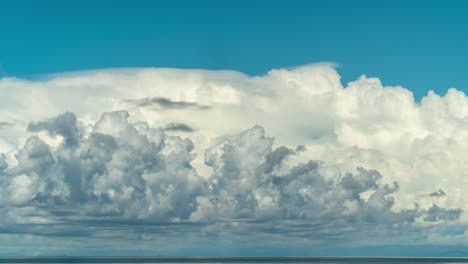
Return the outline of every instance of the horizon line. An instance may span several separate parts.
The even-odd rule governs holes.
[[[372,263],[373,262],[387,263],[394,262],[407,262],[407,261],[424,263],[431,259],[433,263],[468,263],[468,257],[424,257],[418,256],[414,257],[410,256],[319,256],[239,256],[241,257],[229,256],[224,257],[216,256],[184,256],[180,257],[176,256],[25,256],[9,256],[5,257],[0,257],[0,263],[282,263],[286,262],[293,263],[333,263],[337,261],[349,260]]]

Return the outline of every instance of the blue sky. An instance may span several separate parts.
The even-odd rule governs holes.
[[[386,85],[402,85],[413,91],[418,99],[432,89],[442,94],[451,86],[465,91],[468,83],[465,73],[468,66],[467,35],[468,21],[465,11],[468,5],[465,1],[355,1],[213,1],[209,0],[193,1],[70,1],[20,1],[3,1],[0,11],[1,38],[0,45],[0,61],[5,75],[30,78],[41,74],[112,67],[159,67],[225,69],[237,70],[250,74],[262,74],[271,69],[324,61],[337,63],[344,83],[356,79],[359,75],[378,76]]]

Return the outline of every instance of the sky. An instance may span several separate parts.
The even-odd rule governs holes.
[[[464,48],[467,24],[463,1],[428,1],[424,3],[396,1],[167,1],[7,1],[0,7],[0,66],[0,251],[3,256],[123,255],[187,256],[191,255],[268,256],[366,255],[371,256],[467,256],[468,234],[467,165],[465,155],[468,145],[468,100],[464,72],[467,54]]]
[[[423,5],[418,1],[338,1],[215,1],[210,0],[192,1],[134,1],[130,4],[125,1],[4,1],[0,13],[0,24],[2,28],[2,40],[0,44],[0,61],[4,75],[29,78],[44,74],[89,69],[124,67],[163,67],[237,70],[252,75],[263,74],[273,68],[282,68],[323,61],[337,63],[345,84],[363,74],[381,78],[386,85],[401,85],[412,90],[418,99],[431,89],[443,94],[451,86],[463,90],[468,84],[464,75],[468,59],[468,52],[463,49],[468,39],[466,32],[468,21],[464,12],[467,7],[466,1],[425,1]]]

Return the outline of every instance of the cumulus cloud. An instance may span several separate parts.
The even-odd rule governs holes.
[[[28,130],[32,132],[36,132],[42,130],[47,132],[52,135],[58,135],[62,136],[65,140],[65,144],[72,145],[76,145],[80,138],[80,132],[78,126],[76,116],[72,113],[68,112],[52,119],[44,121],[33,123],[28,124]]]
[[[34,80],[27,80],[5,77],[0,80],[0,121],[11,124],[0,128],[0,153],[1,197],[9,216],[2,220],[5,226],[22,220],[31,223],[68,223],[80,221],[104,221],[201,224],[206,234],[220,233],[229,226],[234,230],[236,225],[249,232],[268,229],[264,223],[279,221],[270,232],[314,235],[297,226],[307,222],[307,230],[323,234],[323,238],[340,237],[347,232],[364,232],[369,225],[383,225],[387,231],[397,237],[412,228],[418,229],[430,225],[457,225],[462,229],[467,222],[464,180],[467,167],[464,154],[468,148],[468,99],[462,91],[450,88],[444,96],[430,92],[419,101],[415,101],[410,90],[397,86],[384,86],[379,79],[362,76],[344,86],[332,65],[320,64],[288,69],[275,69],[262,76],[249,76],[238,72],[166,69],[135,69],[103,70],[62,74]],[[36,226],[31,232],[41,233]],[[388,230],[392,226],[400,231]]]
[[[448,220],[450,221],[455,220],[459,218],[462,212],[462,210],[458,209],[451,209],[449,210],[443,209],[436,205],[434,205],[429,209],[427,210],[427,214],[425,218],[423,219],[426,221],[431,221]]]
[[[339,170],[331,169],[322,161],[310,160],[304,163],[292,164],[291,160],[305,150],[301,145],[294,148],[274,145],[274,139],[266,136],[263,127],[255,126],[236,135],[227,137],[205,151],[205,162],[213,172],[207,177],[202,177],[192,165],[195,156],[193,143],[190,139],[167,135],[164,128],[153,127],[144,122],[130,122],[128,111],[103,113],[98,121],[88,126],[79,121],[73,113],[69,112],[41,121],[29,123],[27,130],[34,132],[14,154],[15,162],[9,161],[4,153],[0,157],[0,198],[8,216],[0,221],[2,228],[15,230],[16,224],[26,225],[20,233],[44,236],[100,236],[89,225],[107,225],[119,229],[116,223],[131,226],[138,223],[148,225],[164,225],[172,233],[188,227],[187,232],[209,232],[217,234],[227,230],[252,234],[276,233],[286,236],[299,236],[320,235],[325,242],[335,236],[345,237],[357,232],[365,232],[368,225],[379,225],[382,230],[391,230],[395,225],[406,226],[399,229],[398,234],[417,228],[418,220],[433,223],[457,221],[462,213],[462,209],[448,209],[434,205],[428,209],[418,207],[395,210],[393,194],[400,190],[397,182],[386,183],[380,171],[357,168],[357,172],[341,174]],[[57,146],[50,145],[40,138],[42,132],[63,138]],[[272,222],[276,227],[269,231],[263,229]],[[305,229],[298,234],[295,230],[299,224]]]
[[[321,163],[317,161],[310,161],[290,167],[287,162],[289,157],[296,152],[283,146],[273,149],[273,139],[266,137],[263,128],[257,126],[243,132],[232,140],[227,141],[207,150],[205,157],[206,163],[213,168],[214,174],[211,184],[214,193],[211,202],[203,201],[202,213],[196,214],[197,218],[203,217],[203,209],[208,208],[217,212],[214,216],[229,219],[235,218],[260,219],[270,220],[274,219],[287,220],[310,219],[333,222],[347,218],[360,221],[376,221],[381,222],[387,220],[398,222],[414,221],[416,214],[411,218],[407,218],[407,212],[402,216],[391,211],[394,201],[390,194],[398,190],[398,183],[380,184],[381,174],[376,171],[359,168],[357,174],[346,173],[343,177],[338,173],[323,173]],[[361,198],[360,194],[370,190],[370,197],[366,200]]]
[[[128,123],[128,112],[123,111],[103,114],[87,134],[78,133],[86,130],[77,120],[74,114],[69,112],[41,122],[32,123],[27,127],[31,131],[45,131],[52,135],[59,135],[63,137],[62,143],[55,149],[34,135],[30,137],[16,155],[17,164],[3,171],[7,193],[11,193],[7,199],[12,206],[35,206],[46,210],[50,207],[57,208],[72,208],[70,214],[83,215],[91,218],[100,216],[141,219],[158,219],[162,221],[174,221],[181,218],[187,218],[195,205],[192,200],[204,189],[203,182],[191,165],[193,144],[190,140],[166,135],[162,129],[153,129],[144,124],[132,125]]]

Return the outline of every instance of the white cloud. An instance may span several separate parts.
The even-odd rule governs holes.
[[[237,237],[236,232],[247,232],[247,239],[257,234],[270,233],[290,237],[303,237],[314,236],[316,240],[327,242],[338,237],[347,239],[359,232],[363,242],[376,235],[368,226],[379,226],[379,237],[406,237],[407,233],[425,225],[434,227],[458,220],[462,209],[448,209],[432,204],[429,209],[419,207],[395,210],[393,194],[399,190],[398,182],[385,183],[381,174],[376,170],[357,168],[357,172],[341,174],[338,170],[330,170],[324,162],[312,161],[291,165],[291,159],[306,149],[301,145],[293,149],[284,146],[273,147],[274,139],[266,136],[264,128],[255,126],[237,135],[227,137],[205,151],[205,162],[212,170],[212,175],[201,177],[191,163],[195,157],[193,141],[169,135],[161,128],[154,128],[143,122],[130,123],[127,111],[103,113],[101,118],[88,129],[70,112],[28,125],[28,130],[37,132],[44,131],[51,135],[61,137],[62,141],[56,146],[50,145],[34,135],[28,138],[23,146],[14,153],[16,164],[3,164],[7,156],[3,156],[0,186],[1,200],[8,215],[0,223],[0,227],[24,234],[51,236],[101,236],[88,224],[109,225],[118,230],[120,238],[129,239],[126,228],[135,233],[138,224],[166,226],[166,236],[175,236],[185,227],[190,234],[204,232]],[[29,225],[20,231],[15,229],[17,224]],[[129,226],[122,230],[115,222]],[[202,228],[190,228],[195,224]]]
[[[69,218],[116,218],[172,222],[176,221],[215,222],[221,219],[270,220],[310,219],[315,216],[343,229],[350,218],[354,221],[397,224],[427,222],[445,223],[454,220],[461,225],[467,224],[468,217],[457,209],[467,210],[465,174],[468,168],[464,155],[468,146],[468,99],[463,92],[452,88],[442,97],[431,92],[416,103],[410,91],[402,87],[386,87],[376,78],[361,77],[344,88],[333,65],[319,64],[290,69],[273,70],[263,76],[249,76],[238,72],[166,69],[142,69],[102,70],[58,75],[36,80],[0,79],[0,122],[11,124],[0,129],[0,167],[3,177],[2,188],[15,188],[19,191],[7,199],[11,206],[44,204],[58,206],[73,203]],[[57,220],[57,213],[36,209],[38,219]],[[440,189],[444,191],[444,197],[429,196]],[[305,145],[305,151],[295,151],[296,145]],[[276,146],[271,138],[265,137],[263,127],[274,139]],[[289,181],[276,185],[272,182],[283,181],[289,177]],[[176,125],[186,129],[167,129]],[[126,110],[102,115],[103,112]],[[324,162],[315,163],[308,160],[319,160]]]

